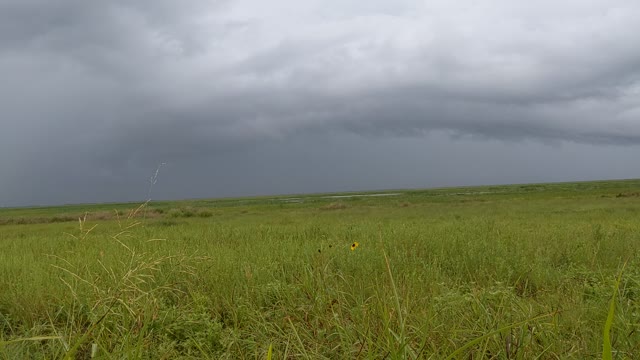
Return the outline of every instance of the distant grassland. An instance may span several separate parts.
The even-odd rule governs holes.
[[[508,359],[601,359],[608,339],[612,350],[604,353],[620,360],[640,357],[640,180],[612,181],[387,191],[395,196],[334,197],[330,194],[129,204],[110,204],[0,210],[0,358],[148,359],[266,359],[271,347],[273,359]],[[612,313],[610,334],[604,335],[608,315]]]

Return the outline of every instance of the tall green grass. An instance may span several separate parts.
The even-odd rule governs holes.
[[[639,265],[640,204],[634,196],[617,196],[621,193],[634,193],[635,182],[558,188],[500,188],[485,194],[465,194],[479,190],[469,189],[446,192],[410,192],[398,197],[342,199],[340,207],[326,206],[335,200],[315,198],[303,203],[284,203],[263,199],[215,206],[215,202],[148,205],[158,215],[144,218],[134,205],[108,219],[92,220],[91,212],[79,222],[0,225],[0,358],[196,358],[427,359],[459,358],[572,359],[601,358],[608,345],[617,358],[635,358],[640,352]],[[611,295],[621,262],[629,260],[616,288],[615,299]],[[34,217],[55,216],[54,212],[36,209]],[[30,217],[27,210],[10,216]],[[615,301],[615,314],[609,310]]]

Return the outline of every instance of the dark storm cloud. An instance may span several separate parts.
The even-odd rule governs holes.
[[[114,186],[149,173],[158,161],[192,163],[195,169],[216,158],[218,168],[273,142],[293,150],[296,138],[328,138],[348,133],[381,139],[401,138],[426,139],[432,132],[459,142],[496,139],[518,142],[530,139],[546,143],[570,141],[585,144],[640,144],[640,48],[634,45],[640,41],[640,6],[632,1],[585,1],[518,3],[510,1],[458,2],[380,1],[184,1],[86,1],[0,0],[0,124],[1,198],[20,203],[18,194],[26,178],[64,182],[73,177],[79,188],[90,179]]]

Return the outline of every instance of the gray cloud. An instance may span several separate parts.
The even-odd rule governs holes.
[[[0,176],[0,204],[81,201],[136,198],[139,190],[117,196],[118,189],[145,178],[159,160],[191,167],[180,170],[211,182],[221,166],[236,169],[235,181],[225,180],[234,190],[215,189],[210,195],[235,193],[241,178],[249,178],[241,193],[287,191],[277,186],[264,187],[250,169],[235,164],[259,149],[274,156],[260,160],[278,168],[280,151],[322,155],[322,142],[345,141],[342,157],[362,172],[376,166],[360,158],[379,142],[392,159],[408,150],[403,143],[428,143],[432,133],[450,145],[442,157],[466,146],[490,154],[492,141],[499,140],[513,145],[534,139],[538,153],[552,144],[580,148],[602,160],[605,146],[640,144],[640,49],[636,45],[640,32],[640,6],[632,1],[583,1],[519,3],[503,0],[483,2],[411,1],[308,1],[281,0],[262,3],[251,1],[131,1],[0,1],[0,127],[0,162],[4,170]],[[335,182],[333,188],[375,186],[353,174]],[[51,195],[58,181],[86,189],[80,197],[67,192]],[[401,180],[386,180],[389,186],[435,183],[409,174]],[[47,185],[39,195],[25,195],[26,177]],[[100,183],[103,195],[92,194],[87,182]],[[191,196],[208,195],[205,186],[183,194]],[[305,139],[315,150],[302,151],[298,139]],[[330,154],[316,159],[335,163],[340,156]],[[302,157],[288,162],[293,169],[306,161]],[[178,180],[168,193],[180,198]],[[461,175],[452,173],[448,183],[458,183]],[[310,191],[323,186],[318,184],[299,188]],[[495,175],[493,182],[512,179]]]

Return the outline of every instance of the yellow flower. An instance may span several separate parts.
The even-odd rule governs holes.
[[[353,251],[359,246],[359,243],[358,242],[354,242],[351,246],[350,248],[352,252]]]

